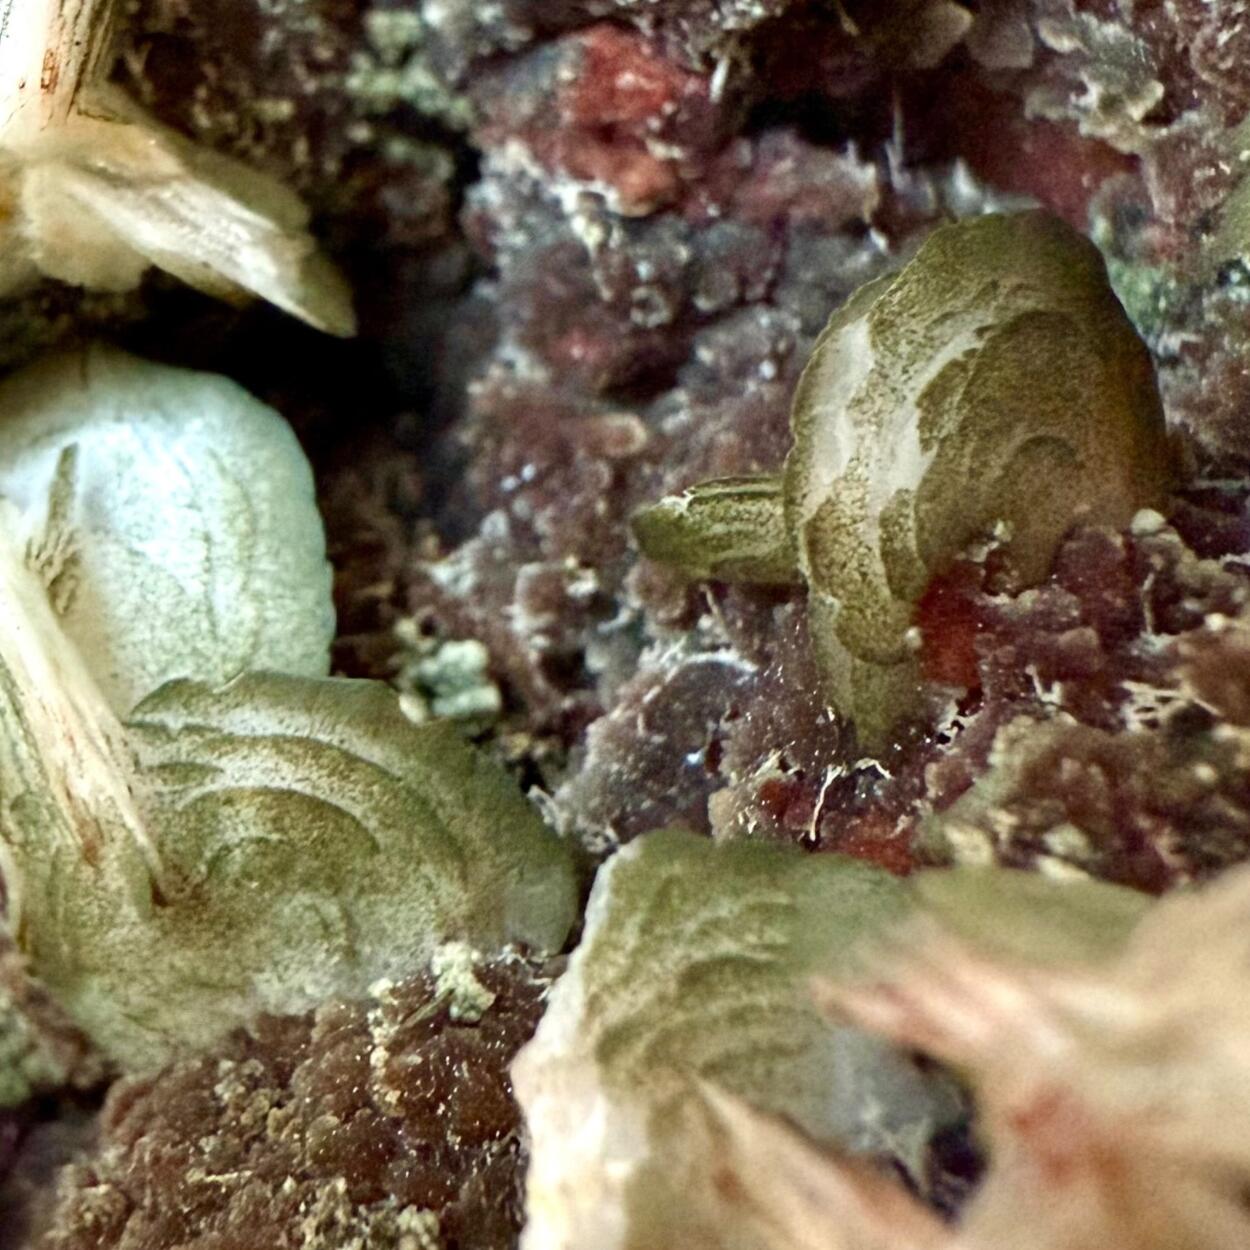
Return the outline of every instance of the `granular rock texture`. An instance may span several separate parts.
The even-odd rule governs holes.
[[[556,797],[610,842],[675,819],[726,836],[764,836],[860,855],[901,872],[932,856],[1032,865],[1041,860],[1155,891],[1215,872],[1250,856],[1250,824],[1240,731],[1233,730],[1249,684],[1243,625],[1250,589],[1245,562],[1247,514],[1244,489],[1213,485],[1177,500],[1174,528],[1147,514],[1135,531],[1077,530],[1061,548],[1053,575],[1037,589],[1007,594],[996,582],[995,554],[959,565],[932,586],[917,614],[926,676],[950,696],[942,721],[903,739],[880,761],[857,761],[842,752],[840,728],[820,704],[799,612],[786,599],[738,590],[717,593],[685,642],[650,651],[609,714],[592,726],[584,765]]]
[[[279,0],[264,4],[254,0],[142,0],[125,26],[116,75],[136,99],[182,132],[276,174],[356,233],[372,226],[372,242],[416,243],[446,230],[453,160],[435,138],[452,134],[468,120],[463,105],[425,66],[424,24],[410,7],[375,8],[348,0]]]
[[[948,584],[930,657],[934,665],[974,664],[961,680],[980,690],[952,744],[932,753],[924,771],[928,799],[937,809],[921,847],[960,860],[999,860],[1013,865],[1082,872],[1154,892],[1211,875],[1250,856],[1250,813],[1243,732],[1235,718],[1250,678],[1244,643],[1249,589],[1244,562],[1245,492],[1213,489],[1202,507],[1197,493],[1177,508],[1177,529],[1151,523],[1130,534],[1084,531],[1068,540],[1049,584],[1011,599]]]
[[[506,1065],[536,1024],[548,977],[519,959],[496,959],[469,970],[458,964],[404,981],[379,985],[365,1002],[329,1004],[307,1017],[263,1020],[213,1053],[180,1061],[150,1077],[124,1079],[109,1091],[94,1147],[61,1172],[50,1224],[33,1244],[41,1250],[167,1250],[174,1245],[202,1250],[344,1250],[488,1250],[513,1244],[519,1223],[521,1145]]]

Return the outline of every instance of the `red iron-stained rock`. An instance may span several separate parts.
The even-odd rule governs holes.
[[[565,179],[605,195],[611,207],[627,216],[643,215],[674,200],[699,166],[697,156],[715,140],[718,117],[710,98],[710,76],[686,69],[666,58],[656,43],[637,33],[604,23],[565,37],[511,62],[474,83],[479,116],[474,138],[483,149],[504,149],[510,162],[543,169],[553,180]]]
[[[549,977],[521,961],[504,959],[478,964],[467,1016],[428,974],[376,987],[374,998],[360,1003],[329,1004],[308,1017],[263,1020],[213,1053],[180,1061],[149,1077],[128,1078],[114,1086],[104,1107],[94,1147],[60,1173],[51,1224],[36,1243],[41,1250],[165,1250],[177,1244],[203,1250],[330,1250],[353,1241],[380,1250],[435,1243],[447,1250],[487,1250],[512,1246],[520,1220],[521,1140],[507,1069],[512,1056],[534,1029]]]

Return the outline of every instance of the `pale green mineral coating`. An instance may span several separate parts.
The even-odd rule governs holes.
[[[1004,961],[1017,960],[1034,964],[1090,963],[1118,954],[1151,905],[1152,898],[1132,889],[1090,878],[1056,880],[1037,872],[986,867],[921,872],[909,880],[921,906],[950,933],[966,941],[981,953]]]
[[[900,273],[863,288],[824,330],[798,387],[791,416],[795,442],[786,465],[786,506],[801,565],[814,592],[838,602],[838,638],[856,657],[883,665],[904,661],[913,603],[943,564],[998,523],[1009,526],[1011,554],[1025,582],[1044,577],[1060,537],[1078,520],[1126,524],[1140,507],[1161,498],[1170,482],[1170,456],[1149,357],[1112,293],[1095,246],[1054,218],[1034,212],[1009,216],[986,216],[938,229]]]
[[[449,1016],[454,1022],[477,1023],[496,1000],[497,995],[477,978],[476,969],[481,960],[481,955],[465,942],[449,942],[440,947],[430,959],[430,969],[435,979],[435,991],[439,1001],[447,1003]]]
[[[812,857],[764,843],[716,844],[690,834],[664,830],[630,844],[601,872],[587,915],[586,937],[576,957],[584,993],[584,1023],[607,1086],[620,1093],[644,1091],[660,1105],[693,1075],[713,1080],[761,1105],[789,1113],[818,1135],[828,1135],[829,1072],[820,1059],[832,1051],[833,1033],[809,1000],[807,977],[847,968],[857,940],[907,913],[906,890],[897,877],[837,854]]]
[[[95,346],[46,358],[0,383],[0,494],[18,510],[18,534],[46,574],[58,574],[59,619],[117,712],[123,714],[166,680],[183,677],[221,683],[248,669],[270,669],[312,676],[326,676],[335,624],[330,592],[331,576],[310,466],[284,419],[227,378],[146,362],[110,348]]]
[[[1238,260],[1245,262],[1250,259],[1250,175],[1243,178],[1229,194],[1222,207],[1219,226],[1206,247],[1206,261],[1213,271],[1231,261]],[[1250,141],[1250,121],[1239,128],[1243,149]]]
[[[395,685],[412,699],[406,710],[417,719],[424,719],[424,715],[466,721],[491,722],[499,717],[503,705],[502,694],[490,674],[490,657],[488,649],[477,638],[430,643],[424,653],[404,662],[395,679]],[[416,703],[416,715],[412,709],[412,702]]]
[[[0,711],[11,754],[1,778],[8,806],[2,830],[21,896],[20,943],[34,971],[87,1034],[127,1067],[157,1062],[177,1048],[202,1045],[261,1011],[296,1012],[338,994],[359,994],[376,978],[403,974],[453,938],[487,951],[517,941],[547,952],[560,948],[575,916],[576,897],[569,857],[507,775],[444,723],[412,724],[399,710],[393,694],[379,683],[250,674],[221,690],[190,682],[172,682],[139,705],[125,732],[135,760],[128,780],[143,839],[114,812],[97,805],[95,839],[87,850],[46,793],[33,744],[22,744],[21,706],[6,698]]]
[[[1065,533],[1077,522],[1125,526],[1140,508],[1161,504],[1175,477],[1175,455],[1164,422],[1148,353],[1112,293],[1101,258],[1090,242],[1052,216],[1029,212],[966,219],[934,230],[908,266],[861,287],[833,317],[818,341],[796,391],[792,412],[793,445],[782,474],[782,530],[808,591],[812,638],[832,704],[853,720],[870,750],[883,745],[896,719],[917,709],[924,692],[912,640],[916,604],[931,579],[976,541],[995,533],[1004,538],[1022,584],[1042,580]],[[697,511],[675,496],[642,513],[635,526],[644,551],[695,575],[755,580],[750,536],[775,532],[776,517],[745,527],[738,510],[720,502],[720,482],[687,492],[705,505]]]
[[[438,72],[427,48],[429,40],[428,17],[416,10],[400,10],[376,7],[365,10],[363,22],[366,38],[361,48],[354,53],[352,65],[343,82],[343,89],[367,112],[380,115],[404,103],[456,129],[464,129],[473,122],[473,108],[466,94],[456,92]]]

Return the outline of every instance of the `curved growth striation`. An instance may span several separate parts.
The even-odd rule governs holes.
[[[546,952],[560,948],[576,914],[576,894],[569,854],[504,772],[443,723],[412,724],[387,686],[307,675],[325,670],[330,588],[307,466],[282,420],[224,381],[117,357],[65,357],[8,382],[0,395],[24,401],[16,425],[0,436],[13,458],[0,472],[4,526],[0,531],[0,850],[10,926],[33,971],[87,1034],[123,1066],[144,1067],[186,1047],[203,1046],[262,1011],[299,1012],[336,994],[360,994],[378,977],[402,973],[448,939],[492,951],[515,941]],[[259,664],[286,665],[292,672],[242,672]]]
[[[514,1063],[514,1082],[532,1139],[524,1250],[639,1250],[660,1245],[719,1245],[727,1231],[703,1134],[700,1091],[707,1082],[792,1119],[819,1139],[868,1153],[896,1153],[915,1165],[935,1125],[956,1114],[960,1106],[949,1086],[928,1080],[901,1055],[854,1030],[827,1024],[811,1002],[810,976],[851,965],[851,950],[864,935],[895,922],[909,910],[905,885],[885,872],[839,856],[808,857],[773,844],[716,844],[691,834],[663,830],[634,840],[600,870],[588,907],[585,933],[533,1039]]]

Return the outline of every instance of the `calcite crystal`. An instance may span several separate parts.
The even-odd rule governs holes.
[[[1111,292],[1095,248],[1059,221],[1036,214],[986,216],[936,230],[904,270],[865,285],[830,319],[796,388],[791,423],[795,441],[778,478],[712,480],[642,511],[633,524],[644,553],[692,576],[731,581],[806,581],[813,642],[832,707],[854,722],[867,749],[880,749],[897,720],[920,702],[920,674],[914,639],[915,606],[931,583],[972,544],[994,538],[1024,585],[1041,581],[1064,534],[1077,522],[1124,524],[1141,508],[1163,502],[1176,470],[1146,353]]]
[[[309,464],[285,420],[226,378],[154,365],[96,343],[83,350],[55,355],[9,377],[0,386],[0,497],[7,501],[12,538],[27,545],[45,580],[55,584],[61,625],[96,674],[113,709],[123,715],[165,681],[181,677],[221,684],[252,668],[325,677],[335,625],[329,594],[330,574]]]
[[[961,1105],[955,1091],[859,1033],[823,1023],[812,1007],[808,979],[815,971],[850,966],[857,941],[898,921],[907,911],[905,889],[884,871],[835,857],[807,861],[799,853],[769,846],[714,846],[689,834],[656,832],[629,845],[601,871],[588,907],[586,930],[534,1039],[515,1061],[514,1077],[531,1139],[524,1250],[641,1250],[667,1243],[720,1245],[733,1234],[721,1219],[699,1111],[701,1083],[709,1082],[800,1123],[816,1138],[864,1154],[899,1159],[917,1181],[935,1129],[958,1118]]]

